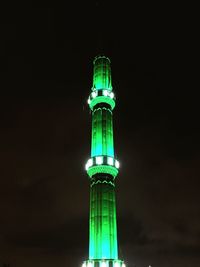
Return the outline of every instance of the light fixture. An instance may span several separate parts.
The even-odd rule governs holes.
[[[112,157],[108,157],[107,160],[108,165],[114,165],[114,159]]]
[[[102,261],[100,264],[100,267],[107,267],[107,262],[106,261]]]
[[[88,170],[90,166],[91,167],[93,164],[93,159],[89,159],[86,164],[85,167],[86,170]]]
[[[102,156],[98,156],[97,158],[96,156],[96,163],[97,165],[101,165],[103,162],[103,157]]]
[[[108,96],[108,90],[103,90],[103,94],[104,96]]]
[[[110,98],[113,99],[114,97],[114,93],[112,91],[110,94]]]
[[[94,266],[93,262],[88,262],[87,265],[87,267],[93,267]]]
[[[92,92],[92,96],[94,99],[97,95],[97,92],[95,91]]]
[[[115,167],[118,169],[120,165],[119,162],[120,161],[115,160]]]
[[[114,265],[114,267],[120,267],[121,264],[119,262],[115,262]]]

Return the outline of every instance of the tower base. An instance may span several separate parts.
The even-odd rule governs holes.
[[[82,267],[126,267],[125,263],[123,263],[125,262],[121,260],[105,259],[106,260],[102,259],[98,259],[100,260],[94,259],[96,260],[90,260],[84,261],[84,264],[83,262]]]

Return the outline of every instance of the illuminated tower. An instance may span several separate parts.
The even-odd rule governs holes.
[[[83,263],[82,267],[126,267],[123,261],[118,259],[117,227],[116,218],[115,185],[115,179],[118,173],[119,166],[119,162],[116,160],[114,152],[113,131],[112,115],[115,104],[115,96],[112,89],[111,70],[109,57],[101,56],[97,56],[94,61],[93,85],[89,97],[88,102],[92,115],[92,131],[91,152],[91,156],[86,164],[86,170],[89,177],[90,185],[90,211],[89,234],[89,259]]]

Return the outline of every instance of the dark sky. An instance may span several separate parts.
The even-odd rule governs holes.
[[[0,263],[10,263],[11,267],[77,267],[87,258],[88,242],[89,181],[83,167],[90,154],[90,114],[86,101],[92,85],[92,59],[98,54],[104,54],[111,58],[112,66],[113,86],[117,96],[117,104],[114,114],[115,150],[121,164],[120,174],[116,180],[119,242],[120,257],[126,260],[129,267],[200,267],[200,207],[199,182],[200,172],[199,133],[199,105],[197,97],[193,94],[191,82],[196,74],[190,75],[181,66],[188,54],[185,22],[178,14],[182,12],[173,6],[157,6],[133,3],[129,6],[125,1],[112,5],[107,2],[96,1],[84,3],[63,1],[54,3],[50,2],[37,5],[29,1],[25,3],[10,3],[1,9],[0,48],[0,84],[0,213]]]

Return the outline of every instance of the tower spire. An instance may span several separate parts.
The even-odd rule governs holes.
[[[88,99],[88,103],[92,113],[92,129],[91,152],[91,156],[86,164],[86,170],[89,177],[90,185],[90,211],[89,234],[89,259],[83,263],[83,267],[126,267],[123,261],[118,259],[117,227],[116,216],[115,185],[115,179],[118,173],[119,163],[115,156],[114,150],[113,131],[112,115],[115,104],[115,96],[112,87],[110,59],[101,55],[96,57],[93,62],[94,66],[93,73],[93,85]]]

